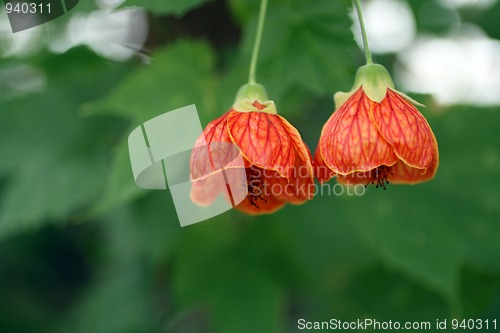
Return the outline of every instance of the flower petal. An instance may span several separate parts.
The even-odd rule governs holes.
[[[210,122],[196,141],[191,155],[190,164],[191,179],[196,180],[205,177],[215,170],[215,167],[211,158],[208,144],[211,142],[231,142],[226,130],[227,113],[222,116]]]
[[[256,204],[260,207],[258,208],[252,205],[248,199],[243,200],[241,203],[236,206],[237,209],[247,214],[253,215],[264,214],[269,214],[274,212],[278,210],[284,206],[286,202],[278,199],[274,197],[270,196],[265,198],[268,202],[260,201]]]
[[[227,193],[227,186],[221,171],[219,171],[211,174],[206,178],[194,181],[191,182],[191,186],[190,197],[191,201],[202,207],[206,207],[212,204],[217,197],[221,193]],[[230,198],[226,195],[225,196],[230,203]]]
[[[390,89],[388,89],[386,97],[381,104],[375,104],[372,113],[373,120],[381,134],[389,144],[393,145],[395,154],[407,165],[414,168],[425,170],[430,167],[434,157],[434,150],[437,150],[437,142],[431,129],[424,117],[413,105],[398,94]]]
[[[292,140],[290,136],[288,127],[280,116],[263,112],[231,112],[228,116],[227,124],[230,138],[240,148],[245,159],[259,168],[276,170],[284,177],[289,177],[289,166],[294,166],[296,156]]]
[[[433,150],[433,156],[431,162],[427,168],[428,169],[419,169],[409,166],[401,160],[391,168],[391,173],[388,178],[390,182],[397,184],[413,184],[426,181],[433,179],[437,171],[439,163],[439,158],[437,144]]]
[[[227,121],[228,113],[209,123],[203,132],[198,138],[191,153],[190,165],[191,177],[192,180],[199,180],[205,178],[214,172],[226,168],[238,168],[245,167],[243,160],[239,157],[241,153],[237,145],[232,143],[228,134],[226,125]]]
[[[292,167],[292,171],[287,180],[286,186],[294,188],[294,195],[288,197],[287,201],[293,204],[301,204],[308,200],[312,199],[314,195],[314,173],[311,153],[307,145],[303,141],[297,129],[293,126],[284,118],[278,115],[286,129],[290,137],[295,153],[295,163]]]
[[[420,169],[409,166],[407,164],[400,160],[387,171],[387,179],[388,183],[397,184],[415,184],[433,179],[436,173],[439,163],[439,158],[437,147],[437,145],[433,151],[433,157],[428,169]],[[377,168],[366,172],[357,172],[346,175],[340,175],[336,178],[338,182],[345,185],[353,185],[360,184],[367,185],[373,182],[376,183],[377,173]]]
[[[336,179],[338,183],[345,185],[356,185],[360,184],[363,185],[367,185],[371,183],[374,178],[375,172],[376,174],[376,169],[372,169],[372,170],[364,172],[356,172],[346,175],[338,175]]]
[[[279,173],[276,172],[273,178],[266,179],[267,188],[271,190],[271,194],[279,199],[286,201],[293,204],[302,204],[307,201],[312,199],[314,196],[314,179],[311,166],[310,165],[310,158],[309,155],[306,161],[304,161],[297,157],[294,168],[292,169],[288,178],[280,177]],[[308,153],[310,155],[309,150]]]
[[[337,111],[335,111],[322,129],[319,145],[319,152],[324,162],[333,172],[343,175],[359,171],[368,171],[382,165],[392,165],[397,162],[398,158],[394,153],[393,149],[381,135],[372,120],[370,114],[371,109],[377,104],[369,99],[360,87]],[[318,156],[317,161],[322,162]]]
[[[233,185],[241,180],[241,174],[238,170],[245,167],[239,148],[231,142],[228,134],[226,125],[227,121],[227,114],[226,114],[209,123],[203,132],[198,138],[191,153],[190,164],[190,170],[191,186],[190,197],[193,202],[201,206],[209,206],[222,192],[229,202],[240,201],[244,193],[232,193],[233,198],[229,198],[229,189],[227,184]],[[242,185],[246,188],[244,181]],[[247,180],[244,176],[242,180]]]
[[[245,185],[248,189],[246,198],[237,205],[236,208],[248,214],[261,214],[274,212],[283,206],[287,201],[279,198],[273,194],[273,186],[275,183],[277,178],[281,178],[278,172],[273,170],[267,170],[252,166],[251,168],[247,168],[246,171],[247,177]]]
[[[286,174],[288,174],[288,177],[280,177],[279,173],[276,173],[274,183],[279,185],[280,193],[274,194],[277,198],[293,204],[302,204],[307,201],[312,199],[314,195],[314,175],[312,163],[312,157],[309,149],[302,139],[297,129],[293,126],[284,118],[278,115],[277,116],[281,121],[289,136],[295,153],[295,164],[287,166]],[[274,181],[270,180],[271,184]]]
[[[324,183],[328,181],[336,175],[331,169],[331,168],[326,165],[322,156],[321,151],[321,147],[319,144],[316,150],[313,163],[314,165],[314,174],[317,179],[322,183]]]

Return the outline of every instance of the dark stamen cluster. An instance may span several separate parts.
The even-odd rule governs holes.
[[[385,191],[387,189],[386,186],[389,182],[388,179],[389,175],[393,175],[392,169],[393,168],[385,165],[383,165],[371,171],[371,183],[372,185],[376,184],[376,188],[382,187]],[[365,186],[366,187],[370,184],[370,180]]]
[[[256,207],[257,209],[261,209],[257,203],[257,201],[261,200],[267,203],[266,199],[262,197],[262,189],[263,183],[262,178],[262,174],[261,170],[256,168],[252,166],[252,167],[246,169],[247,181],[248,191],[247,198],[252,206]]]

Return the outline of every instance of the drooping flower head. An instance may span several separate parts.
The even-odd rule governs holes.
[[[335,176],[340,183],[349,184],[375,184],[385,189],[387,183],[413,184],[429,180],[435,176],[439,162],[437,141],[427,121],[414,105],[418,103],[395,89],[390,75],[382,65],[370,64],[361,67],[358,71],[353,89],[348,93],[339,92],[335,96],[336,110],[323,127],[314,159],[316,177],[323,183]]]
[[[209,177],[224,170],[226,178],[244,169],[245,175],[239,189],[247,193],[246,198],[236,205],[237,209],[249,214],[271,213],[279,209],[287,202],[294,204],[301,204],[312,198],[313,173],[311,157],[308,147],[304,144],[298,131],[284,118],[278,114],[274,102],[268,99],[264,88],[257,84],[247,84],[241,88],[231,109],[219,118],[209,123],[195,144],[190,160],[190,173],[192,182],[191,195],[192,201],[200,205],[209,205],[222,193],[226,193],[225,184],[219,185]],[[231,143],[236,146],[243,159],[243,163],[233,163],[234,152],[214,149],[214,143]]]

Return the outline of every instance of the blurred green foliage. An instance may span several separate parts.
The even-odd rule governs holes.
[[[47,78],[43,90],[19,96],[4,88],[0,100],[0,332],[91,332],[96,333],[165,332],[269,333],[297,331],[297,319],[315,320],[373,318],[378,320],[423,321],[451,318],[500,318],[500,145],[498,108],[464,106],[442,109],[423,96],[429,106],[423,110],[438,139],[442,161],[435,180],[416,186],[390,186],[386,192],[369,187],[364,196],[319,196],[303,206],[288,206],[274,215],[251,217],[232,211],[206,222],[180,229],[169,191],[145,191],[136,187],[129,167],[127,133],[144,121],[172,109],[196,103],[204,124],[227,110],[239,86],[244,83],[256,23],[257,1],[127,1],[122,6],[141,6],[149,11],[151,24],[147,47],[152,50],[151,65],[133,59],[122,64],[103,59],[81,46],[59,55],[43,50],[33,55],[0,60],[0,70],[30,64]],[[355,68],[362,64],[362,55],[353,41],[348,14],[350,1],[314,0],[270,1],[270,5],[257,77],[277,104],[279,112],[296,125],[313,151],[323,124],[333,110],[332,93],[351,88]],[[485,14],[461,13],[465,19],[482,26],[492,37],[500,37],[500,27],[494,14],[500,11],[499,4]],[[409,1],[416,14],[419,31],[441,34],[447,25],[418,19],[420,1]],[[233,34],[221,34],[214,21]],[[438,1],[427,0],[426,4],[441,8]],[[383,61],[391,67],[394,59],[384,56]]]
[[[167,1],[145,0],[129,0],[123,3],[122,7],[127,7],[136,6],[141,7],[156,14],[168,14],[181,16],[190,10],[205,3],[210,0],[175,0]]]

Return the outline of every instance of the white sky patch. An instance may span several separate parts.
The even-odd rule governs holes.
[[[147,35],[147,15],[142,9],[135,8],[116,11],[108,9],[97,10],[90,13],[78,13],[74,14],[64,32],[50,44],[50,48],[54,51],[59,52],[63,52],[75,46],[83,44],[89,47],[102,56],[113,60],[122,61],[129,59],[141,49]]]
[[[373,53],[392,53],[397,52],[405,48],[414,40],[416,32],[416,26],[414,17],[411,9],[405,0],[374,0],[370,1],[363,1],[362,4],[363,15],[368,36],[370,48]],[[352,15],[354,23],[353,30],[356,41],[361,48],[363,48],[363,44],[360,27],[357,17],[357,12],[353,9]]]
[[[396,73],[396,77],[401,85],[402,90],[433,94],[438,103],[445,105],[462,104],[469,104],[481,106],[487,106],[500,105],[500,41],[489,38],[476,27],[467,26],[449,38],[425,37],[419,38],[411,47],[398,55],[398,62]]]

